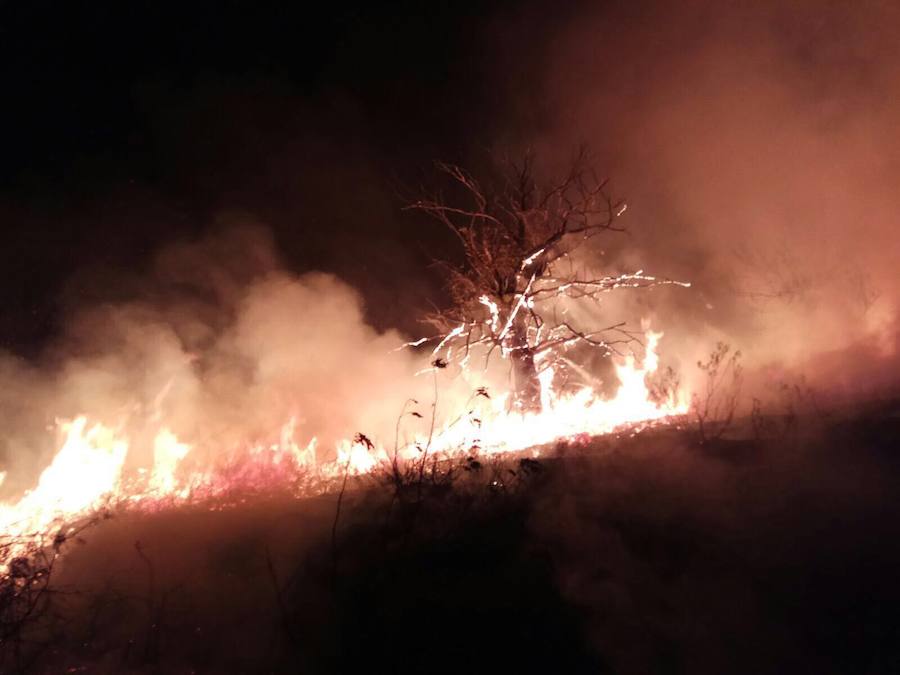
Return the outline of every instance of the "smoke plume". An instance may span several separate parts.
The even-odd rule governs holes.
[[[84,414],[112,428],[123,428],[134,441],[127,457],[134,466],[148,465],[154,435],[164,426],[205,453],[225,452],[249,443],[278,441],[272,435],[293,418],[297,442],[305,445],[315,436],[319,461],[333,461],[335,443],[360,431],[392,447],[404,401],[413,398],[422,423],[429,422],[435,393],[431,374],[415,375],[428,366],[427,356],[400,347],[407,338],[394,330],[380,332],[365,322],[362,295],[337,277],[319,271],[292,275],[280,263],[268,230],[257,224],[232,225],[200,240],[175,243],[159,251],[146,272],[117,282],[123,287],[119,300],[73,308],[66,320],[66,331],[33,363],[8,354],[0,358],[0,413],[4,430],[3,461],[8,473],[5,490],[25,488],[48,462],[60,442],[53,432],[55,421]],[[475,384],[442,373],[437,420],[460,413],[458,407]],[[411,420],[403,419],[403,431],[418,432]],[[201,463],[213,457],[193,457]]]
[[[534,120],[522,141],[562,168],[578,143],[587,143],[612,180],[613,192],[628,199],[627,236],[608,239],[590,260],[596,265],[642,267],[651,273],[692,281],[692,291],[650,295],[652,308],[642,296],[643,310],[667,336],[663,352],[687,370],[720,339],[742,349],[746,363],[779,374],[791,369],[827,387],[864,388],[882,386],[897,378],[899,285],[895,267],[900,250],[894,221],[900,209],[897,129],[900,105],[891,93],[900,84],[899,11],[891,3],[844,4],[812,2],[733,4],[733,3],[611,3],[579,10],[571,21],[543,33],[529,17],[507,33],[506,48],[527,37],[543,45],[537,68],[517,75],[507,87],[519,97],[520,119]],[[612,313],[631,319],[642,307],[633,303]]]

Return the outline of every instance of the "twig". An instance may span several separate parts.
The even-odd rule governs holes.
[[[283,590],[280,586],[268,544],[265,544],[265,556],[267,569],[278,609],[283,632],[288,640],[290,640],[292,631],[290,625],[289,614],[282,595]]]
[[[332,584],[336,586],[337,578],[338,556],[337,531],[342,505],[344,495],[349,476],[350,459],[349,456],[344,469],[344,474],[336,505],[335,515],[332,526],[331,533],[332,573]]]

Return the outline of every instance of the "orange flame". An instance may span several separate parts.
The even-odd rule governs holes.
[[[0,503],[0,526],[8,546],[0,556],[0,569],[25,549],[26,542],[64,523],[86,515],[110,501],[145,509],[226,494],[233,489],[266,489],[281,485],[296,485],[298,477],[313,476],[327,480],[343,474],[369,474],[392,457],[385,446],[361,436],[337,442],[334,460],[318,462],[316,438],[303,446],[296,443],[296,418],[289,419],[278,431],[278,443],[252,445],[227,457],[215,466],[186,470],[184,465],[194,448],[163,425],[154,437],[152,466],[138,471],[138,478],[126,478],[123,471],[130,444],[124,433],[80,417],[59,423],[65,440],[49,466],[41,474],[37,486],[15,501]],[[478,404],[460,418],[426,434],[420,433],[394,451],[401,461],[415,460],[424,453],[441,458],[461,457],[476,453],[491,455],[534,449],[562,439],[608,433],[626,424],[660,419],[687,412],[686,399],[653,402],[645,380],[658,368],[657,348],[661,334],[647,332],[646,354],[640,366],[632,355],[615,365],[620,385],[614,397],[604,400],[587,386],[573,393],[559,394],[554,388],[553,368],[547,368],[540,374],[542,410],[538,412],[509,411],[508,396],[478,397]]]

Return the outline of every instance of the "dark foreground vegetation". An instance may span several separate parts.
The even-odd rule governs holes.
[[[472,461],[446,472],[348,485],[336,520],[336,495],[300,501],[269,496],[229,509],[188,508],[151,515],[118,515],[83,532],[84,543],[69,540],[53,571],[47,601],[2,646],[2,672],[55,673],[689,673],[896,673],[900,667],[900,419],[896,405],[882,405],[801,425],[768,419],[767,433],[699,443],[691,430],[664,429],[555,449],[542,460]],[[6,604],[4,631],[14,618]]]

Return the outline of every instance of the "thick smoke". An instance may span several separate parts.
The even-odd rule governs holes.
[[[662,351],[688,369],[721,339],[743,350],[746,364],[767,367],[770,379],[790,368],[822,386],[862,389],[896,380],[899,291],[895,266],[900,250],[895,223],[900,209],[897,128],[900,104],[892,93],[900,82],[899,11],[890,3],[843,4],[814,2],[731,4],[693,3],[613,3],[579,13],[566,27],[539,38],[545,47],[541,71],[511,85],[521,97],[521,109],[539,121],[530,142],[538,154],[564,166],[574,145],[586,141],[611,179],[615,195],[627,197],[630,207],[623,221],[631,233],[605,241],[605,261],[693,282],[691,291],[647,294],[613,313],[628,318],[641,311],[668,334]],[[525,21],[523,36],[539,33]]]
[[[430,420],[435,384],[430,373],[415,375],[428,367],[427,355],[400,348],[407,337],[392,330],[380,332],[365,322],[361,294],[335,276],[317,271],[294,276],[281,265],[267,229],[247,224],[219,230],[203,239],[173,244],[160,251],[146,272],[118,281],[126,299],[71,309],[66,331],[34,364],[7,355],[0,360],[0,413],[4,430],[3,463],[9,474],[4,487],[9,494],[29,485],[59,447],[54,422],[82,415],[126,432],[132,442],[128,459],[133,467],[149,465],[153,437],[163,426],[197,448],[190,457],[201,463],[251,442],[277,442],[279,430],[292,418],[295,422],[295,441],[304,445],[316,437],[318,461],[333,461],[335,443],[361,432],[391,448],[395,440],[397,419],[409,397],[422,418],[404,417],[401,442]],[[441,372],[437,422],[460,413],[460,406],[478,384]]]

